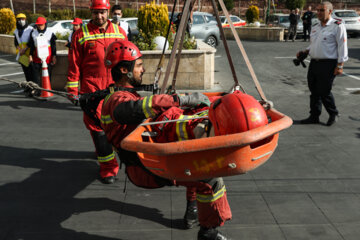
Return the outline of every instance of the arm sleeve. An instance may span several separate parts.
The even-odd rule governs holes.
[[[338,63],[342,63],[348,60],[348,54],[347,39],[347,35],[346,30],[344,24],[340,24],[338,29],[336,37],[338,54]]]
[[[14,33],[14,43],[15,47],[18,47],[19,45],[16,37]]]
[[[34,41],[32,36],[33,30],[30,34],[29,43],[28,41],[28,46],[30,49],[30,55],[33,55],[35,48],[35,46]]]
[[[125,101],[118,104],[114,109],[113,114],[114,118],[118,123],[123,124],[137,124],[141,123],[144,119],[149,118],[153,118],[159,114],[165,111],[171,107],[179,107],[179,100],[177,95],[170,95],[162,94],[160,95],[154,95],[148,96],[136,101],[132,100]]]
[[[56,56],[56,42],[57,38],[54,33],[53,35],[52,33],[52,36],[50,40],[51,50],[52,55],[55,56]]]
[[[69,51],[69,54],[68,58],[69,62],[68,71],[67,83],[66,88],[67,88],[67,92],[76,95],[78,95],[79,91],[80,69],[83,57],[83,54],[82,47],[78,41],[82,33],[82,31],[78,31],[74,34],[73,35],[71,45],[72,51]]]

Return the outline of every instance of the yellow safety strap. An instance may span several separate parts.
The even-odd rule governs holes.
[[[98,162],[106,162],[110,161],[115,158],[115,152],[113,151],[110,155],[104,156],[98,156]]]
[[[204,203],[214,202],[215,201],[219,199],[225,195],[226,189],[224,185],[220,190],[216,192],[212,195],[207,195],[197,194],[197,201]]]

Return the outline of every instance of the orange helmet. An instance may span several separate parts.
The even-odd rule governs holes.
[[[209,118],[213,125],[215,131],[215,135],[222,135],[238,133],[247,131],[268,124],[268,121],[266,113],[264,109],[258,101],[253,97],[249,95],[243,93],[239,91],[235,91],[234,93],[226,95],[212,103],[209,110]]]
[[[107,49],[105,56],[105,66],[109,68],[112,68],[122,61],[130,61],[128,62],[134,61],[142,56],[137,46],[131,42],[126,40],[122,40],[120,41],[116,41],[110,44],[108,48]]]
[[[78,18],[74,18],[73,22],[71,24],[75,25],[79,25],[83,23],[82,20],[83,19]]]
[[[90,9],[105,9],[109,10],[110,8],[110,4],[109,0],[90,0]]]
[[[43,17],[38,17],[35,23],[37,25],[41,25],[46,23],[46,19]]]

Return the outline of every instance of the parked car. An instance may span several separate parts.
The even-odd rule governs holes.
[[[358,13],[354,10],[335,10],[332,12],[332,16],[334,19],[341,20],[345,25],[348,35],[355,37],[359,35],[360,33],[360,17]]]
[[[71,33],[72,29],[73,29],[73,25],[71,24],[73,20],[58,20],[54,21],[49,21],[47,24],[48,29],[52,30],[54,34],[58,33],[62,35],[66,35],[67,33]]]
[[[231,15],[229,16],[232,22],[235,27],[244,26],[246,25],[246,21],[245,21],[238,17],[233,15]],[[222,25],[223,28],[229,28],[230,26],[230,25],[227,20],[226,16],[220,16],[220,18]]]
[[[194,38],[199,39],[203,41],[209,45],[215,48],[216,48],[219,43],[220,39],[220,31],[214,16],[208,13],[202,12],[194,12],[193,15],[193,23],[190,31],[190,35],[196,37]]]
[[[268,24],[272,24],[274,26],[278,26],[284,28],[285,35],[284,38],[287,35],[289,27],[290,27],[289,14],[278,13],[276,14],[270,15],[268,20]],[[300,18],[297,27],[297,36],[302,35],[303,35],[303,26],[302,21]]]
[[[137,23],[138,25],[138,18],[134,17],[130,17],[128,18],[122,18],[121,21],[124,21],[128,23],[131,31],[132,37],[138,36],[139,33]]]

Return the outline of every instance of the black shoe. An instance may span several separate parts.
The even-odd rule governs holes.
[[[108,176],[110,177],[106,177],[101,179],[102,183],[107,184],[113,184],[114,183],[116,179],[115,180],[115,176]]]
[[[310,116],[306,119],[304,119],[299,122],[302,124],[316,124],[320,123],[319,118],[319,117]]]
[[[196,225],[198,225],[198,210],[196,204],[196,200],[194,201],[187,201],[187,206],[185,214],[183,219],[184,223],[186,229],[190,229],[194,227]]]
[[[230,240],[232,239],[228,238],[225,236],[215,228],[206,229],[206,228],[201,227],[198,233],[198,240]]]
[[[328,120],[326,124],[327,126],[331,126],[338,121],[339,115],[330,115]]]

